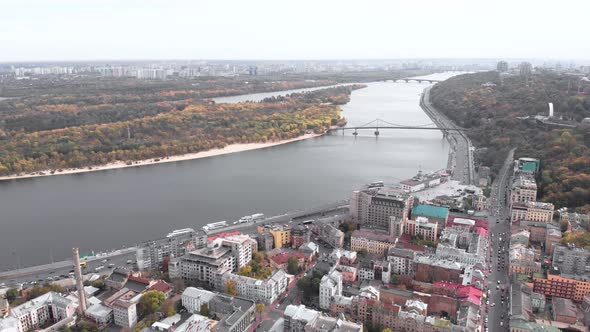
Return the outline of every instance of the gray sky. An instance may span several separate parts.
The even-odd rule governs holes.
[[[124,59],[327,59],[440,58],[523,58],[590,59],[589,30],[590,0],[488,0],[391,0],[387,1],[311,0],[191,0],[0,0],[0,61]]]

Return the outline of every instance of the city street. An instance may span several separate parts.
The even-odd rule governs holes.
[[[490,273],[488,277],[489,301],[489,305],[487,306],[488,314],[483,316],[487,318],[487,330],[492,332],[509,330],[509,304],[510,282],[508,276],[508,255],[510,236],[509,207],[507,202],[509,198],[507,192],[510,181],[511,168],[514,152],[514,150],[511,150],[501,170],[499,175],[495,180],[492,186],[489,208],[490,213],[489,220],[489,225],[491,248],[491,256]]]

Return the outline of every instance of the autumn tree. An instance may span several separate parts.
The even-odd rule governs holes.
[[[199,310],[200,315],[207,317],[209,316],[209,310],[208,305],[207,303],[203,303],[200,307],[200,312]]]
[[[228,280],[226,283],[226,293],[230,294],[228,295],[237,296],[238,294],[237,288],[236,286],[236,282],[233,280]]]
[[[150,291],[146,291],[140,299],[140,304],[144,310],[146,312],[151,314],[157,311],[161,306],[165,300],[165,293],[155,290]]]

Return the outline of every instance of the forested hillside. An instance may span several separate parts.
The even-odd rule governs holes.
[[[511,147],[518,147],[516,157],[528,156],[542,159],[542,172],[538,180],[540,184],[540,199],[552,202],[558,206],[577,207],[590,213],[590,125],[580,123],[583,118],[590,117],[590,83],[583,81],[578,77],[548,73],[538,73],[531,76],[528,81],[518,75],[500,76],[496,71],[457,76],[434,86],[431,91],[431,97],[434,105],[462,127],[476,129],[468,133],[478,149],[476,156],[478,162],[485,166],[491,166],[493,171],[497,172]],[[574,128],[565,128],[544,124],[532,118],[537,114],[548,115],[548,102],[554,103],[556,118],[578,126]]]
[[[364,87],[360,84],[327,89],[307,94],[297,94],[289,97],[257,103],[219,104],[206,100],[184,100],[173,103],[163,101],[153,104],[141,102],[133,103],[137,108],[129,107],[129,102],[117,107],[100,105],[86,106],[85,102],[72,102],[67,105],[56,103],[51,104],[46,102],[42,108],[36,107],[27,115],[18,113],[14,116],[5,116],[0,132],[0,175],[27,173],[50,169],[75,168],[99,165],[115,161],[132,161],[198,152],[223,147],[229,144],[273,141],[297,137],[309,130],[321,133],[341,119],[338,105],[347,99],[352,90]],[[52,116],[43,116],[45,112],[50,112]],[[33,109],[25,104],[24,109]]]

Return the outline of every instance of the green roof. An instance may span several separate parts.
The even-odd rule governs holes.
[[[435,206],[429,205],[418,205],[413,207],[411,213],[412,217],[417,216],[422,216],[443,219],[447,219],[450,210],[446,207]]]

